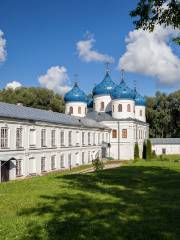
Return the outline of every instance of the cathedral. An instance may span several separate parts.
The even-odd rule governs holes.
[[[140,155],[142,155],[143,143],[148,137],[148,124],[146,123],[145,108],[146,103],[144,98],[134,89],[129,88],[123,78],[118,85],[111,79],[109,71],[107,69],[103,80],[93,88],[91,98],[87,96],[76,82],[72,89],[64,95],[65,107],[65,114],[26,107],[19,104],[0,103],[0,182],[37,175],[41,175],[47,172],[61,170],[70,168],[85,164],[89,164],[97,157],[119,160],[129,160],[134,158],[134,149],[135,143],[139,143]]]
[[[139,143],[140,154],[142,155],[143,142],[148,138],[148,125],[146,122],[146,103],[145,98],[140,95],[135,89],[130,89],[127,85],[122,77],[120,84],[115,84],[110,77],[109,71],[107,69],[103,80],[93,88],[92,93],[92,97],[88,99],[84,92],[80,89],[76,82],[73,88],[67,93],[64,98],[65,104],[65,113],[73,116],[91,119],[109,128],[111,132],[108,141],[104,142],[102,146],[102,153],[105,157],[109,156],[110,158],[122,160],[128,160],[134,158],[134,147],[135,143]]]

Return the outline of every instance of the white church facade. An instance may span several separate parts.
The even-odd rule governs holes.
[[[90,163],[98,156],[105,158],[108,157],[119,160],[129,160],[134,158],[134,147],[135,143],[139,143],[140,153],[142,155],[143,141],[148,138],[149,125],[146,123],[145,110],[145,99],[135,90],[129,88],[123,79],[118,85],[113,82],[107,70],[104,79],[98,84],[94,88],[92,92],[92,98],[88,99],[85,93],[79,87],[76,82],[70,91],[64,95],[65,107],[65,114],[26,107],[19,105],[0,103],[0,163],[1,167],[0,174],[0,181],[12,180],[21,177],[25,177],[35,175],[40,175],[46,172],[70,168],[81,165]]]

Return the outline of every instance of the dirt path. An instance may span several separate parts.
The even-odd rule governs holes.
[[[119,167],[123,164],[121,163],[113,163],[111,164],[105,164],[104,169],[103,170],[107,169],[111,169]],[[78,174],[81,173],[87,173],[94,172],[95,171],[93,167],[90,167],[90,168],[77,172]]]

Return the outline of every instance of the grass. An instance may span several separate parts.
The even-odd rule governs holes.
[[[21,181],[16,181],[0,184],[0,239],[5,240],[45,240],[83,240],[87,239],[96,240],[102,239],[107,240],[172,240],[180,240],[180,163],[168,161],[138,161],[134,163],[129,163],[119,168],[106,170],[97,173],[79,174],[75,174],[76,169],[71,175],[67,172],[50,174],[42,177],[38,177]]]

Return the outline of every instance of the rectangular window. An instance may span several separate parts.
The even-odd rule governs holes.
[[[68,164],[69,168],[73,167],[71,165],[71,154],[68,154]]]
[[[122,132],[122,138],[127,138],[127,129],[123,129]]]
[[[84,153],[83,151],[82,154],[82,164],[85,164]]]
[[[56,160],[55,155],[54,154],[52,157],[51,155],[51,168],[53,171],[56,167],[55,159]]]
[[[16,160],[16,175],[17,177],[22,175],[22,160]]]
[[[90,155],[90,151],[88,151],[88,163],[92,162],[91,161]]]
[[[77,130],[76,135],[76,146],[79,146],[80,142],[80,134]]]
[[[85,134],[86,133],[82,132],[82,145],[85,145]]]
[[[36,143],[36,130],[34,129],[30,129],[29,138],[29,146],[31,147],[35,147]]]
[[[93,144],[94,146],[96,142],[95,141],[95,133],[93,133]]]
[[[112,138],[117,138],[117,131],[118,130],[114,129],[112,131]]]
[[[91,143],[91,138],[90,140],[91,135],[90,137],[90,132],[88,132],[88,145],[92,144]]]
[[[56,131],[55,130],[51,130],[51,146],[54,147],[56,146],[56,138],[55,140],[56,135]]]
[[[65,140],[64,135],[64,131],[61,131],[60,134],[60,145],[63,146],[65,145],[65,141],[64,138]]]
[[[164,147],[162,150],[162,154],[166,154],[166,149]]]
[[[46,131],[47,130],[43,129],[41,131],[41,147],[46,147]]]
[[[44,172],[45,170],[45,162],[46,158],[44,157],[42,157],[41,160],[41,172]]]
[[[64,155],[63,153],[60,157],[60,168],[64,168],[65,167],[64,164]]]
[[[106,142],[108,142],[108,133],[106,133]]]
[[[104,133],[102,133],[102,142],[104,142]]]
[[[16,148],[22,148],[22,128],[17,128],[16,131]]]
[[[100,111],[104,111],[104,102],[101,102],[100,105]]]
[[[69,131],[68,134],[68,138],[69,146],[72,146],[72,131]]]
[[[2,127],[1,130],[1,148],[4,149],[8,148],[8,128],[6,127]]]
[[[100,145],[100,133],[98,133],[98,145]]]

